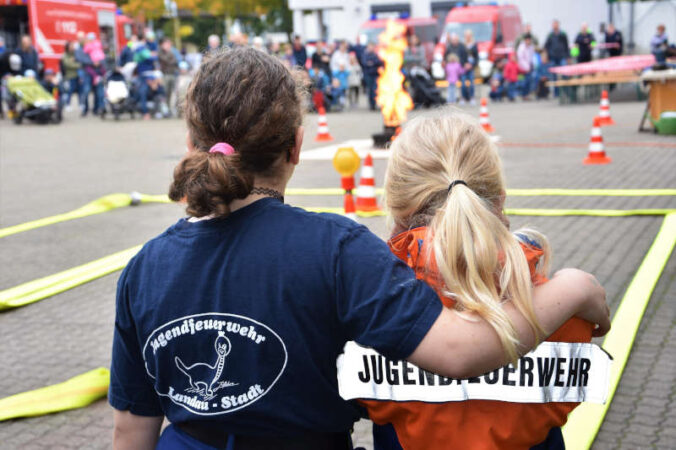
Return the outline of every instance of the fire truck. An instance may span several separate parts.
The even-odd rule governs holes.
[[[7,49],[18,48],[22,34],[30,34],[43,66],[58,72],[60,59],[64,51],[64,44],[69,41],[76,41],[79,32],[89,33],[94,32],[102,44],[107,61],[113,62],[134,31],[134,21],[121,14],[114,2],[108,1],[80,0],[0,0],[0,36],[4,36]]]

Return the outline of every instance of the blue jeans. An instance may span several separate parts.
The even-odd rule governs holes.
[[[456,103],[457,99],[456,92],[457,87],[455,83],[453,83],[449,82],[449,85],[447,89],[447,103],[453,104]]]
[[[89,109],[89,100],[88,98],[92,88],[92,78],[84,69],[78,70],[79,84],[80,89],[79,92],[79,98],[81,110],[83,114],[87,113]]]
[[[461,76],[461,80],[462,84],[461,89],[462,95],[465,100],[468,101],[472,100],[474,97],[474,71],[472,70],[465,73]]]
[[[94,96],[94,112],[98,114],[102,112],[104,108],[104,83],[102,79],[96,86],[93,86]]]
[[[144,115],[148,113],[147,103],[150,86],[148,85],[148,81],[150,78],[146,75],[140,75],[139,78],[138,95],[138,99],[141,111]]]
[[[531,72],[523,74],[523,78],[520,82],[520,87],[521,95],[524,97],[528,96],[531,91]]]
[[[509,99],[510,100],[514,100],[516,96],[516,94],[517,82],[506,82],[507,90],[507,95]]]
[[[73,94],[77,93],[79,95],[79,77],[75,77],[64,81],[64,95],[63,102],[64,106],[69,106],[72,98]]]

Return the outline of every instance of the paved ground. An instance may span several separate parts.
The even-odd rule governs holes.
[[[184,126],[180,121],[118,122],[71,118],[58,126],[15,125],[0,121],[0,228],[70,210],[98,197],[113,192],[166,193],[173,167],[184,151]],[[612,103],[612,114],[618,125],[603,130],[612,164],[599,167],[583,166],[591,119],[597,112],[596,105],[559,106],[553,102],[491,105],[491,117],[503,144],[500,148],[510,187],[623,188],[676,187],[676,139],[636,132],[643,105],[639,103]],[[0,314],[0,397],[62,381],[72,376],[109,363],[115,286],[117,273],[29,306]],[[644,318],[626,371],[594,447],[599,449],[676,448],[676,258],[672,257],[659,281]],[[176,205],[143,205],[76,220],[3,238],[0,243],[0,290],[59,271],[141,243],[162,231],[183,213]],[[550,237],[554,250],[554,269],[573,265],[595,273],[606,289],[613,311],[659,229],[661,217],[600,218],[588,217],[551,218],[537,217],[512,217],[513,226],[534,225]],[[104,400],[87,408],[38,418],[10,421],[0,424],[0,449],[109,448],[112,413]],[[560,208],[676,208],[676,198],[616,198],[516,197],[508,199],[509,207]],[[381,127],[380,115],[362,110],[329,116],[330,129],[337,142],[367,137]],[[298,168],[290,187],[338,187],[338,178],[327,161],[305,161]],[[289,203],[308,206],[340,206],[340,197],[289,197]],[[315,148],[316,116],[307,116],[306,149]],[[369,425],[362,421],[355,430],[356,443],[369,447]],[[382,238],[388,237],[385,221],[381,218],[363,221]],[[381,185],[386,160],[376,160],[377,185]],[[476,108],[466,109],[476,116]]]

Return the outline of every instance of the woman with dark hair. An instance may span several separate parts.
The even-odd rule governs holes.
[[[298,162],[303,135],[300,91],[290,71],[276,58],[251,49],[241,48],[209,54],[201,66],[186,95],[185,114],[188,127],[188,152],[175,169],[169,195],[175,201],[186,201],[189,215],[146,244],[121,275],[118,286],[109,401],[115,409],[114,448],[279,449],[350,449],[350,428],[360,416],[359,408],[338,396],[335,361],[348,340],[372,347],[389,357],[407,359],[431,371],[457,378],[484,373],[508,362],[498,337],[485,320],[467,321],[442,306],[433,290],[392,254],[385,243],[356,222],[336,215],[311,213],[283,204],[283,192]],[[598,335],[610,328],[604,291],[588,273],[572,270],[533,290],[534,313],[543,332],[550,333],[575,314],[599,325]],[[513,324],[519,354],[528,351],[542,338],[511,301],[501,306]],[[172,423],[158,436],[164,416]]]

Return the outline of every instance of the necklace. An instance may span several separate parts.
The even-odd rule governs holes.
[[[280,192],[273,189],[262,187],[253,187],[251,194],[257,194],[266,196],[274,198],[280,200],[283,204],[284,202],[284,197]]]

